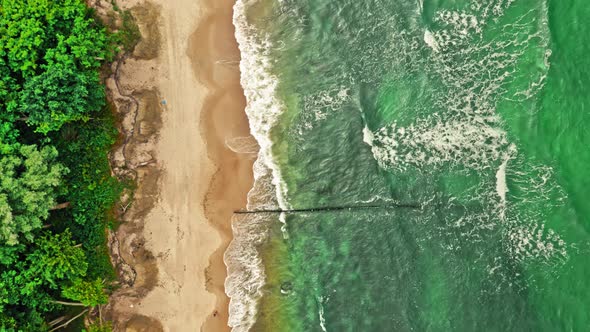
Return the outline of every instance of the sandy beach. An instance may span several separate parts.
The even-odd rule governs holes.
[[[233,211],[245,207],[246,195],[252,184],[252,170],[253,154],[233,152],[226,143],[249,138],[248,121],[244,112],[245,100],[239,81],[239,51],[234,38],[231,20],[233,1],[158,0],[153,2],[135,1],[118,1],[122,8],[131,10],[138,23],[143,39],[131,55],[120,63],[108,85],[113,100],[123,118],[122,132],[126,138],[123,147],[113,153],[114,169],[132,169],[138,185],[131,201],[122,213],[124,222],[112,236],[112,257],[122,280],[127,280],[127,285],[116,292],[111,299],[110,310],[115,330],[128,331],[228,331],[228,300],[223,288],[226,272],[222,254],[231,240],[231,219]],[[150,47],[158,52],[146,57]]]

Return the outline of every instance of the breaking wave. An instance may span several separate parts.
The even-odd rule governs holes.
[[[515,174],[509,166],[518,163],[524,165],[515,143],[511,141],[497,106],[503,102],[523,103],[537,95],[543,88],[550,65],[549,32],[547,26],[547,8],[543,6],[537,10],[524,11],[512,24],[497,32],[501,37],[489,41],[483,37],[490,21],[500,19],[514,1],[473,1],[467,10],[440,10],[433,16],[438,29],[426,29],[423,34],[423,47],[416,50],[430,54],[421,69],[446,88],[432,92],[431,104],[415,106],[408,104],[408,109],[401,109],[399,118],[379,128],[365,127],[362,133],[364,142],[370,146],[374,157],[382,168],[401,173],[411,170],[445,170],[461,174],[473,171],[480,174],[495,172],[494,176],[482,176],[472,199],[486,206],[485,212],[465,216],[450,223],[450,227],[461,229],[465,237],[479,237],[482,231],[502,229],[504,246],[514,262],[528,262],[559,263],[567,259],[567,245],[557,233],[543,224],[544,216],[522,214],[518,208],[523,204],[518,197],[510,196],[507,181],[522,191],[533,190],[560,198],[561,187],[551,177],[551,167],[546,167],[544,175],[538,172],[541,166],[522,174]],[[527,63],[526,54],[534,53],[536,62],[542,64],[534,75],[523,77],[518,68]],[[536,25],[539,31],[531,33],[525,26]],[[410,121],[404,121],[404,114],[418,115]],[[523,107],[515,106],[515,110],[525,111]],[[429,108],[435,112],[424,111],[424,107]],[[543,183],[531,189],[538,181]],[[497,273],[492,267],[490,274]],[[450,202],[458,200],[452,196]],[[528,198],[526,204],[533,204]]]
[[[234,6],[233,22],[236,30],[235,34],[241,54],[240,68],[241,74],[241,82],[247,102],[246,111],[250,124],[251,132],[260,147],[253,169],[254,173],[254,185],[248,195],[248,209],[280,208],[289,209],[286,198],[287,188],[282,179],[280,170],[272,155],[272,142],[270,134],[284,108],[282,104],[276,97],[277,79],[271,72],[272,62],[268,54],[272,47],[270,40],[247,21],[246,14],[247,8],[254,2],[245,0],[237,0]],[[229,326],[236,332],[248,331],[256,321],[258,301],[262,295],[261,290],[265,283],[265,274],[260,255],[257,248],[268,236],[269,226],[272,221],[268,217],[256,215],[248,215],[232,219],[233,239],[223,257],[229,273],[225,283],[226,294],[230,297],[229,318]]]

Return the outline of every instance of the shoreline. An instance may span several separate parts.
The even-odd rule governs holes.
[[[118,271],[121,287],[112,296],[106,315],[113,320],[115,331],[227,331],[229,302],[224,287],[227,270],[222,256],[232,239],[231,219],[234,211],[245,207],[253,181],[253,164],[256,154],[235,152],[225,144],[235,138],[251,137],[248,119],[245,112],[245,97],[240,83],[239,54],[232,21],[233,0],[180,0],[173,3],[165,1],[118,0],[117,4],[123,9],[130,9],[136,19],[143,37],[132,54],[120,58],[108,85],[109,94],[121,119],[121,131],[125,143],[112,151],[113,170],[133,173],[138,188],[121,201],[121,226],[110,235],[111,257]],[[141,52],[154,46],[158,49],[146,58]],[[128,99],[137,99],[135,112]]]
[[[206,13],[198,28],[193,34],[189,43],[188,54],[192,61],[195,76],[209,89],[201,114],[201,134],[207,148],[208,156],[215,166],[216,170],[211,180],[203,203],[206,217],[220,234],[222,241],[221,246],[210,256],[210,263],[205,272],[208,279],[206,288],[217,296],[216,305],[214,314],[208,318],[202,327],[202,331],[230,331],[228,325],[230,300],[225,291],[224,285],[227,275],[227,267],[224,261],[224,254],[233,238],[231,221],[234,211],[245,208],[247,204],[247,196],[254,183],[253,166],[257,153],[238,153],[228,146],[232,139],[243,139],[255,141],[250,132],[249,121],[245,112],[246,101],[240,81],[239,63],[241,56],[235,36],[235,29],[232,21],[234,0],[205,0],[204,4]]]

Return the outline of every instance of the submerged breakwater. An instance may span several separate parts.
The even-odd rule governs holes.
[[[234,23],[242,57],[240,66],[252,133],[261,147],[255,166],[255,184],[249,195],[248,210],[234,215],[234,239],[224,257],[229,272],[225,290],[230,297],[230,325],[236,331],[533,331],[583,330],[590,325],[588,287],[583,279],[590,273],[589,246],[590,213],[588,176],[590,132],[589,97],[584,91],[590,72],[590,61],[585,58],[590,44],[578,40],[588,32],[583,22],[590,9],[582,0],[566,4],[557,1],[521,0],[404,0],[238,0],[234,8]]]

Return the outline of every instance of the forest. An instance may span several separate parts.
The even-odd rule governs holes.
[[[118,137],[114,117],[107,102],[101,75],[119,51],[118,46],[125,37],[124,32],[111,32],[100,22],[82,0],[0,0],[0,331],[52,331],[67,325],[84,329],[81,317],[97,306],[106,303],[116,276],[108,255],[106,229],[117,226],[113,211],[124,185],[111,175],[108,154]],[[90,331],[107,331],[109,326],[99,321],[86,329]]]

